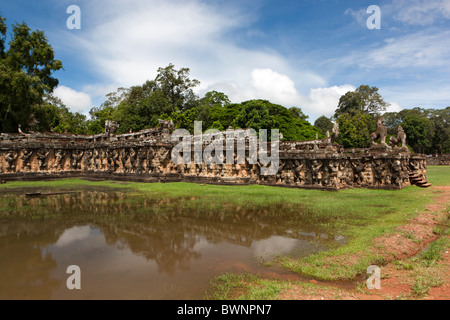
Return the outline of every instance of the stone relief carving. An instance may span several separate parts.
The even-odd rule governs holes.
[[[170,155],[173,145],[164,133],[169,133],[174,127],[170,121],[162,120],[160,128],[150,129],[135,133],[114,136],[107,140],[105,133],[95,137],[58,135],[54,133],[50,136],[30,134],[26,136],[20,135],[0,135],[0,172],[1,176],[28,175],[35,173],[82,172],[86,174],[112,176],[126,174],[156,180],[168,178],[189,181],[200,181],[271,184],[302,187],[339,189],[349,187],[399,188],[409,185],[409,172],[416,172],[422,177],[426,177],[426,159],[422,156],[409,154],[405,149],[406,136],[402,128],[398,128],[396,140],[390,141],[393,150],[386,148],[371,148],[361,152],[351,152],[331,142],[337,138],[339,131],[338,123],[334,124],[333,135],[323,139],[294,142],[286,141],[280,142],[280,159],[278,171],[275,175],[267,176],[261,175],[262,166],[260,162],[253,163],[249,157],[249,146],[244,154],[219,154],[225,164],[206,163],[207,158],[201,163],[192,162],[176,166],[172,161]],[[370,136],[373,143],[380,137],[382,143],[385,138],[383,119],[379,119],[377,131]],[[232,164],[226,162],[228,156],[232,156]],[[42,142],[46,140],[44,148]]]
[[[23,149],[21,158],[24,171],[31,171],[31,158],[34,152],[33,150],[29,150]]]

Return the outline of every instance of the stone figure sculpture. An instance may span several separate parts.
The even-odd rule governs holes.
[[[84,151],[80,150],[79,150],[72,152],[72,169],[77,170],[81,169],[81,160],[84,154]]]
[[[334,122],[332,130],[331,141],[332,143],[336,141],[339,135],[339,125],[337,121],[334,121]]]
[[[377,120],[377,130],[371,134],[370,135],[371,143],[372,141],[372,146],[377,146],[376,140],[379,138],[380,140],[380,144],[383,146],[388,147],[388,146],[385,141],[386,140],[387,132],[387,128],[384,123],[385,119],[382,117]]]
[[[21,157],[23,165],[22,163],[22,165],[25,171],[29,171],[31,170],[31,166],[30,159],[34,152],[32,151],[34,150],[28,150],[24,149]]]
[[[45,171],[46,167],[46,160],[50,153],[51,152],[44,150],[46,149],[42,149],[37,152],[37,157],[39,164],[39,168],[41,171]]]
[[[16,167],[16,161],[18,157],[18,154],[15,152],[8,152],[5,157],[6,163],[7,161],[6,168],[7,172],[11,172],[15,171]]]
[[[105,133],[112,134],[114,134],[120,126],[117,122],[110,120],[106,120],[105,123]]]
[[[403,129],[401,125],[399,125],[397,129],[397,135],[395,138],[394,136],[390,137],[390,146],[394,148],[394,147],[398,147],[398,144],[401,143],[401,148],[407,150],[409,149],[406,146],[406,134]]]
[[[61,170],[62,168],[62,160],[64,155],[64,151],[61,149],[59,149],[55,151],[55,161],[53,167],[55,169]]]
[[[312,169],[312,184],[314,185],[318,185],[321,183],[322,179],[322,174],[321,170],[322,164],[321,162],[317,160],[313,160],[312,163],[311,167]]]

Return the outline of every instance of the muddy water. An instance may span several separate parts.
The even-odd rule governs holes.
[[[212,203],[211,199],[186,198],[173,200],[120,191],[84,189],[72,193],[30,198],[23,193],[37,190],[18,190],[0,195],[0,299],[202,299],[212,278],[226,272],[280,273],[266,263],[283,255],[304,256],[342,243],[346,240],[337,233],[318,230],[291,207],[252,207],[244,208]],[[69,276],[66,268],[71,265],[78,265],[81,271],[81,290],[68,290],[66,283]],[[44,192],[60,190],[38,190]]]

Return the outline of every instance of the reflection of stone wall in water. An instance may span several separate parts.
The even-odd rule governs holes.
[[[413,172],[426,180],[426,157],[422,155],[412,155],[405,147],[387,143],[374,144],[370,149],[345,150],[340,146],[333,143],[331,137],[311,141],[281,142],[279,154],[280,162],[278,172],[274,175],[266,176],[260,175],[261,163],[251,163],[247,143],[246,148],[245,161],[237,161],[238,157],[235,150],[233,164],[226,164],[226,150],[223,154],[223,164],[190,163],[177,165],[171,160],[171,152],[176,143],[170,141],[173,125],[165,121],[161,121],[161,127],[128,134],[116,135],[108,133],[92,136],[84,136],[64,134],[0,134],[0,180],[38,179],[63,177],[84,176],[153,182],[158,181],[188,181],[206,183],[239,184],[261,184],[308,188],[329,189],[339,189],[351,187],[384,188],[401,188],[410,184],[408,173]]]

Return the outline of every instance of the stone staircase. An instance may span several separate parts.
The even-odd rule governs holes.
[[[409,177],[411,185],[415,185],[419,187],[426,188],[432,186],[430,185],[433,185],[426,180],[427,179],[421,178],[419,174],[415,172],[409,172]]]

